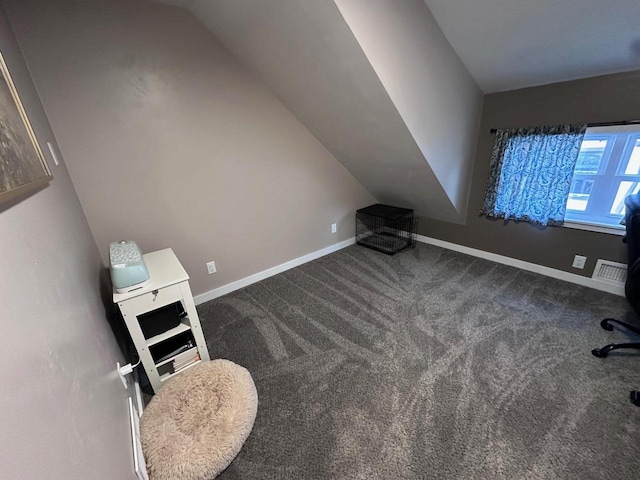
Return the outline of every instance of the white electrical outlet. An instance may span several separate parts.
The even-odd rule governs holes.
[[[119,377],[123,384],[126,390],[127,388],[128,390],[128,383],[126,378],[125,375],[122,370],[119,362],[118,361],[116,365],[117,369],[117,372],[119,376]]]
[[[587,258],[588,257],[577,255],[575,255],[572,267],[579,269],[584,269]]]
[[[334,223],[332,224],[331,225],[331,233],[336,233],[337,231],[337,225],[338,224]]]
[[[211,261],[206,264],[208,272],[208,274],[211,274],[216,273],[216,266],[214,261]]]

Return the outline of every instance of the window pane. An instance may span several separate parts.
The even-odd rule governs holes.
[[[610,213],[614,215],[621,215],[621,216],[625,214],[624,199],[629,195],[638,193],[640,190],[640,182],[622,181],[619,187],[615,198],[611,208]]]
[[[581,211],[583,212],[586,210],[589,198],[594,182],[593,180],[577,179],[573,179],[570,192],[567,202],[567,210]]]
[[[624,174],[631,174],[636,175],[640,173],[640,138],[635,140],[635,144],[632,150],[630,158],[625,170]]]
[[[576,165],[574,169],[574,174],[596,174],[600,171],[600,167],[607,144],[607,139],[593,140],[589,140],[587,139],[582,142]]]

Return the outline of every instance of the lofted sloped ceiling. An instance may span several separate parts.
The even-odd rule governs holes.
[[[426,160],[459,213],[464,213],[466,205],[482,102],[482,94],[472,77],[443,34],[431,13],[421,0],[334,0],[338,7]]]
[[[212,0],[163,0],[168,3],[189,8],[235,56],[239,58],[380,202],[413,208],[422,216],[462,223],[465,214],[482,98],[481,92],[442,33],[430,12],[422,0]]]

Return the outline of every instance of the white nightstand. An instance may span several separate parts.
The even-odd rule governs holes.
[[[210,359],[188,281],[189,277],[172,250],[170,248],[142,255],[149,272],[151,284],[146,287],[125,294],[113,293],[113,301],[118,305],[134,343],[143,366],[155,392],[161,388],[166,380],[200,362]],[[139,323],[139,316],[173,304],[180,301],[186,314],[180,319],[179,325],[146,339]],[[187,350],[166,358],[159,358],[158,351],[162,349],[163,342],[173,339],[177,341],[189,337],[192,335],[195,345]]]

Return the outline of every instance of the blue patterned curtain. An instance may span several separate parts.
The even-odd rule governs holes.
[[[544,225],[561,225],[563,222],[574,169],[587,126],[566,125],[560,126],[498,130],[490,164],[490,173],[482,213],[490,217],[527,221]]]

